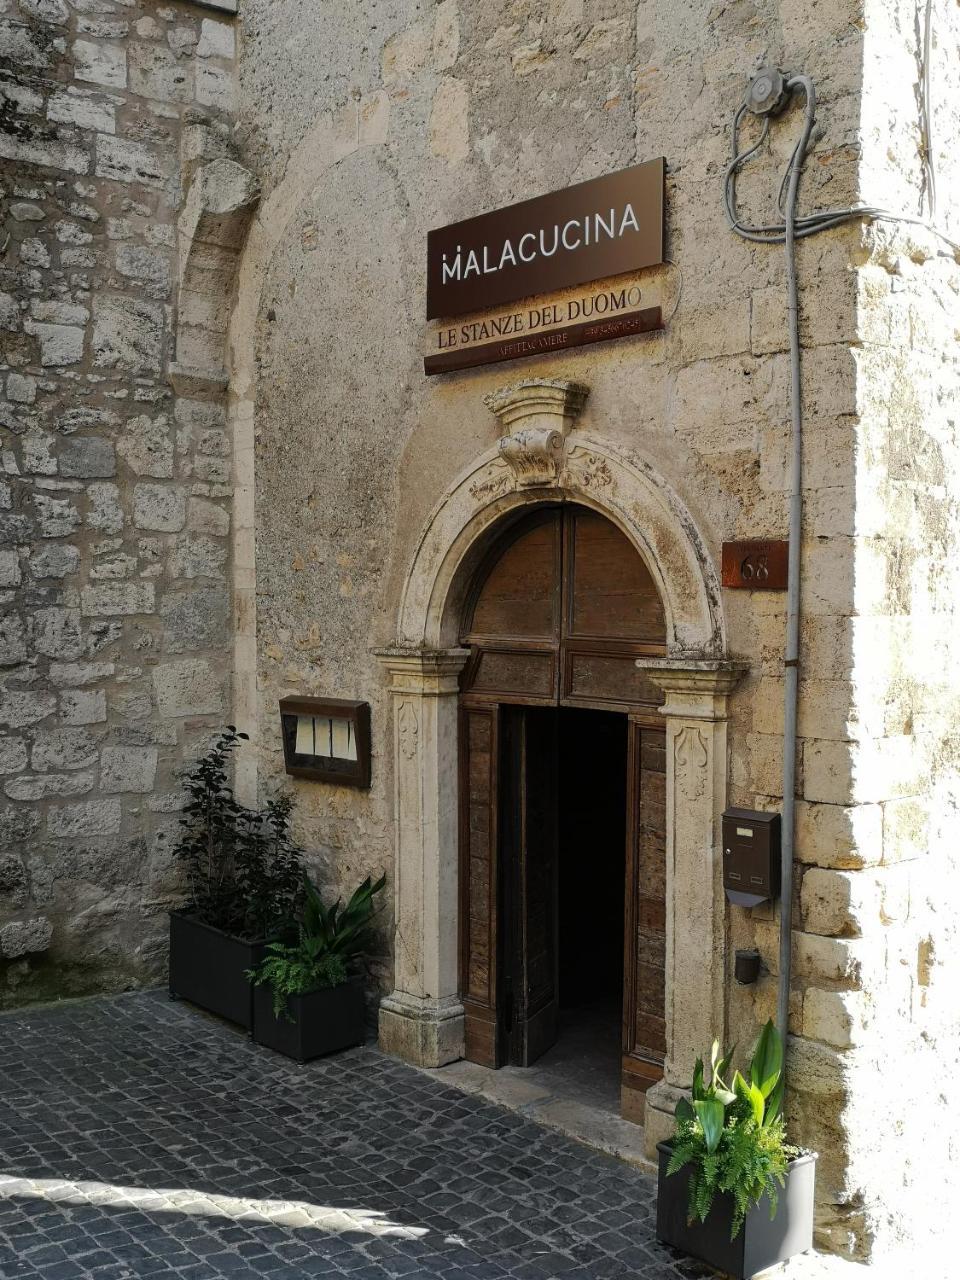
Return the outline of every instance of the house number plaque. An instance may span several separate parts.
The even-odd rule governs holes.
[[[786,590],[788,570],[788,542],[777,540],[748,540],[732,542],[724,542],[722,546],[722,584],[724,588],[758,590]]]

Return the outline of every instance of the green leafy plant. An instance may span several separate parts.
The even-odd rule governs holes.
[[[228,725],[185,777],[187,800],[182,813],[180,837],[173,853],[185,867],[194,909],[202,921],[240,938],[257,938],[276,933],[297,914],[303,897],[302,853],[289,834],[291,799],[278,796],[259,811],[246,808],[236,800],[229,779],[232,756],[238,744],[249,736]]]
[[[383,889],[387,878],[383,876],[374,884],[370,876],[356,889],[344,907],[339,897],[330,908],[324,904],[320,891],[305,874],[303,879],[304,899],[303,917],[296,943],[273,943],[267,949],[267,957],[248,975],[256,985],[267,984],[272,988],[274,1015],[290,1020],[287,997],[338,985],[347,979],[350,967],[368,954],[374,939],[375,895]]]
[[[734,1051],[721,1058],[719,1042],[713,1042],[708,1073],[701,1058],[695,1064],[691,1101],[682,1098],[676,1109],[677,1124],[667,1171],[669,1176],[690,1165],[688,1221],[705,1220],[718,1193],[730,1193],[734,1204],[731,1240],[742,1231],[747,1211],[766,1194],[770,1201],[771,1218],[775,1215],[779,1188],[783,1188],[788,1162],[796,1150],[786,1145],[784,1123],[781,1111],[783,1092],[783,1046],[775,1025],[769,1020],[761,1032],[750,1066],[748,1080],[736,1069],[728,1085],[727,1078]]]

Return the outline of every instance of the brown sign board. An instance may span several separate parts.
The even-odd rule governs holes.
[[[584,287],[566,289],[530,300],[452,320],[437,321],[428,327],[424,352],[424,372],[428,375],[444,373],[646,333],[662,328],[661,282],[657,272],[625,275]]]
[[[787,541],[766,539],[726,542],[722,543],[722,584],[724,588],[760,590],[787,590],[789,544]]]
[[[428,233],[427,318],[455,317],[660,264],[664,261],[664,208],[665,160],[660,158],[434,230]]]

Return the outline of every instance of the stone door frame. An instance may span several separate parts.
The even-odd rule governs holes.
[[[458,754],[457,721],[459,674],[469,652],[456,646],[462,609],[475,568],[505,520],[530,505],[574,501],[605,515],[625,533],[648,567],[664,602],[668,657],[638,660],[667,695],[663,709],[667,733],[667,858],[666,1055],[663,1080],[647,1092],[646,1123],[650,1143],[667,1131],[677,1096],[690,1082],[695,1056],[725,1031],[726,917],[720,869],[720,820],[727,789],[727,702],[744,668],[728,659],[717,570],[692,517],[674,491],[647,461],[575,426],[588,389],[562,380],[527,379],[486,398],[500,424],[502,436],[457,479],[434,509],[419,540],[402,595],[396,645],[377,653],[389,677],[393,702],[395,773],[395,990],[380,1003],[380,1047],[420,1066],[437,1067],[463,1056],[463,1019],[458,970]]]

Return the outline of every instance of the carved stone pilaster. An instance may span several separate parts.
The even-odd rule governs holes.
[[[582,410],[589,390],[581,384],[558,379],[527,379],[486,396],[485,403],[498,418],[504,433],[498,444],[500,456],[513,471],[519,486],[556,486],[563,465],[566,436]]]
[[[645,1130],[648,1153],[654,1155],[656,1142],[672,1134],[675,1102],[691,1084],[695,1058],[708,1050],[713,1037],[724,1039],[724,1003],[726,916],[722,880],[721,814],[726,806],[727,774],[727,701],[746,670],[746,664],[723,660],[643,658],[636,663],[667,695],[661,711],[666,718],[667,804],[666,827],[666,1053],[663,1081],[646,1092]]]
[[[425,650],[390,649],[377,654],[390,676],[393,699],[396,767],[395,788],[396,855],[395,866],[395,991],[381,1002],[379,1030],[381,1048],[417,1065],[437,1067],[463,1056],[463,1009],[458,995],[457,808],[456,773],[458,675],[469,653],[463,649]]]

